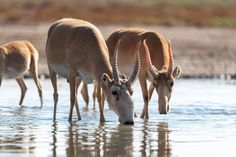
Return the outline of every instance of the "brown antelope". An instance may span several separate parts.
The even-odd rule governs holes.
[[[84,100],[86,104],[86,107],[88,107],[89,101],[88,89],[87,84],[80,79],[77,79],[76,90],[77,93],[78,91],[78,89],[81,83],[84,84],[82,86],[81,93]]]
[[[72,121],[72,114],[74,106],[76,107],[78,119],[81,118],[77,101],[76,92],[76,87],[77,77],[87,83],[91,83],[95,80],[98,85],[102,88],[110,107],[118,116],[121,123],[129,124],[133,124],[133,102],[130,94],[132,85],[137,77],[140,67],[139,50],[140,42],[136,47],[136,60],[134,70],[128,81],[118,77],[119,75],[117,64],[117,55],[119,47],[119,41],[117,44],[113,59],[113,64],[111,65],[109,61],[109,56],[107,47],[102,35],[98,29],[92,24],[83,20],[67,18],[68,19],[62,19],[57,21],[52,24],[48,32],[48,36],[46,46],[46,54],[51,81],[54,89],[54,120],[56,117],[56,109],[58,100],[57,85],[57,74],[58,74],[68,79],[70,86],[70,100],[71,100],[69,116],[69,121]],[[101,95],[100,88],[98,88],[98,95],[100,115],[100,122],[104,122],[105,120],[103,112],[103,108],[101,102]]]
[[[179,66],[173,68],[174,64],[173,56],[171,48],[170,42],[166,40],[163,36],[155,32],[150,32],[143,29],[133,28],[125,28],[114,32],[110,35],[106,41],[109,51],[110,56],[113,56],[117,42],[121,41],[120,45],[119,54],[119,63],[121,71],[128,73],[130,72],[128,68],[130,66],[130,62],[134,57],[134,50],[135,46],[140,39],[144,42],[140,48],[141,67],[139,75],[139,80],[141,87],[143,96],[144,104],[143,110],[140,118],[149,118],[148,113],[148,104],[153,92],[154,88],[155,88],[158,94],[159,114],[166,114],[169,110],[169,102],[171,97],[172,89],[174,84],[174,80],[180,76],[181,70]],[[148,92],[147,88],[147,84],[146,80],[150,80],[151,84]]]
[[[40,99],[41,105],[41,107],[43,103],[42,92],[42,88],[38,78],[38,61],[39,55],[37,50],[36,49],[30,42],[26,41],[14,41],[1,45],[0,46],[0,87],[1,85],[2,79],[3,77],[10,78],[15,78],[21,89],[21,96],[20,100],[19,105],[22,105],[27,89],[23,79],[23,74],[28,70],[36,84],[38,91]]]

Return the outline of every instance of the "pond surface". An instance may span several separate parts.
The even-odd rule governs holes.
[[[41,80],[44,90],[44,105],[41,109],[36,88],[32,80],[28,79],[26,82],[28,89],[22,108],[18,104],[20,93],[17,83],[13,80],[4,80],[0,92],[0,156],[8,157],[11,156],[23,157],[28,156],[66,156],[70,157],[77,156],[146,156],[173,157],[196,157],[223,156],[232,157],[236,155],[236,82],[232,81],[212,80],[187,80],[181,79],[177,80],[175,86],[171,104],[171,111],[166,115],[159,115],[157,109],[157,98],[156,93],[153,97],[149,106],[149,120],[145,120],[135,117],[135,124],[130,126],[124,125],[120,125],[115,114],[109,110],[107,104],[105,108],[105,114],[106,122],[100,125],[98,105],[94,111],[91,97],[87,110],[80,94],[79,95],[79,102],[82,120],[77,121],[75,112],[73,122],[68,123],[69,101],[69,87],[65,79],[60,79],[58,83],[59,87],[59,97],[57,117],[57,122],[52,122],[53,112],[52,87],[50,80]],[[135,104],[135,112],[140,116],[142,109],[143,102],[140,89],[136,81],[134,88],[135,93],[133,97]],[[94,86],[89,85],[90,96]]]

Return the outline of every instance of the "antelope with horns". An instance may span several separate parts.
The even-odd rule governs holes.
[[[72,114],[74,106],[76,107],[78,119],[81,118],[77,101],[76,92],[77,77],[87,83],[91,83],[95,80],[98,86],[101,87],[106,97],[106,99],[111,109],[118,115],[120,123],[129,124],[133,124],[133,102],[131,98],[131,87],[138,75],[140,67],[139,49],[140,43],[136,45],[136,60],[134,69],[132,75],[128,80],[120,78],[117,66],[117,60],[119,45],[119,41],[116,46],[112,66],[109,61],[109,56],[107,47],[102,35],[98,29],[92,23],[77,19],[61,19],[61,20],[54,22],[51,26],[48,32],[48,36],[46,46],[46,54],[51,81],[54,89],[54,121],[56,117],[56,109],[58,100],[57,85],[57,76],[58,74],[68,79],[70,86],[70,98],[71,102],[70,104],[69,121],[72,121]],[[101,93],[99,87],[98,93],[100,116],[100,122],[104,122],[105,120],[103,112],[103,108],[101,102]]]
[[[37,86],[41,104],[41,107],[43,103],[42,92],[42,88],[38,78],[38,61],[39,55],[37,50],[36,49],[30,42],[26,41],[14,41],[1,45],[0,46],[0,87],[1,85],[2,79],[3,77],[10,78],[15,78],[21,89],[21,96],[20,100],[19,105],[22,105],[27,89],[23,79],[23,74],[28,70],[32,77],[35,82],[36,86]]]
[[[169,110],[169,103],[175,79],[179,77],[181,70],[179,66],[174,68],[174,62],[170,42],[161,35],[155,32],[150,32],[143,29],[133,28],[125,28],[116,31],[110,35],[106,41],[108,48],[110,56],[114,54],[115,50],[115,46],[119,40],[121,41],[119,55],[119,61],[120,68],[123,72],[127,72],[127,66],[134,57],[134,49],[136,44],[137,46],[137,41],[142,40],[143,43],[140,49],[141,66],[139,76],[139,81],[141,86],[144,103],[143,112],[142,110],[141,118],[149,119],[148,112],[148,104],[151,97],[154,89],[156,89],[158,95],[159,113],[162,114],[166,114]],[[151,83],[148,91],[147,84],[146,80],[149,80]]]

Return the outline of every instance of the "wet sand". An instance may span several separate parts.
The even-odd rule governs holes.
[[[124,27],[139,27],[158,32],[162,34],[169,39],[170,39],[172,44],[175,62],[175,65],[180,65],[182,69],[185,76],[211,75],[218,74],[236,74],[236,44],[234,43],[236,40],[236,29],[224,28],[212,28],[206,27],[202,28],[198,27],[171,27],[143,25],[97,25],[106,39],[114,30]],[[0,43],[4,43],[13,40],[25,39],[31,41],[39,51],[40,53],[39,70],[40,74],[48,74],[45,55],[45,46],[48,28],[51,25],[48,23],[22,24],[18,23],[16,24],[0,24]]]

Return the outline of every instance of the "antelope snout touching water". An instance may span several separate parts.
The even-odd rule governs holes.
[[[0,46],[0,85],[1,87],[2,78],[6,77],[7,78],[15,78],[21,89],[21,96],[20,100],[19,105],[22,105],[25,95],[27,88],[24,82],[23,78],[23,74],[28,70],[36,84],[38,91],[40,99],[41,107],[43,103],[42,92],[42,88],[38,78],[38,60],[39,56],[38,52],[35,48],[30,42],[26,41],[14,41],[1,45]]]
[[[113,58],[114,62],[111,66],[109,59],[109,55],[107,47],[102,35],[98,29],[92,23],[77,19],[66,18],[54,22],[49,29],[46,47],[46,54],[51,81],[54,89],[54,121],[56,117],[56,109],[58,100],[57,85],[57,75],[60,75],[68,79],[70,86],[70,98],[71,102],[70,104],[69,121],[71,121],[74,106],[76,107],[78,119],[81,119],[76,95],[76,85],[79,78],[86,83],[92,83],[95,81],[99,87],[97,92],[100,114],[100,122],[104,122],[105,120],[103,112],[103,106],[101,100],[101,87],[103,91],[110,107],[117,115],[121,123],[128,124],[133,124],[133,102],[130,95],[131,87],[138,75],[140,67],[139,48],[140,42],[136,47],[136,62],[133,73],[129,79],[120,78],[117,66],[117,55],[119,47],[119,41],[114,51],[116,52]]]

